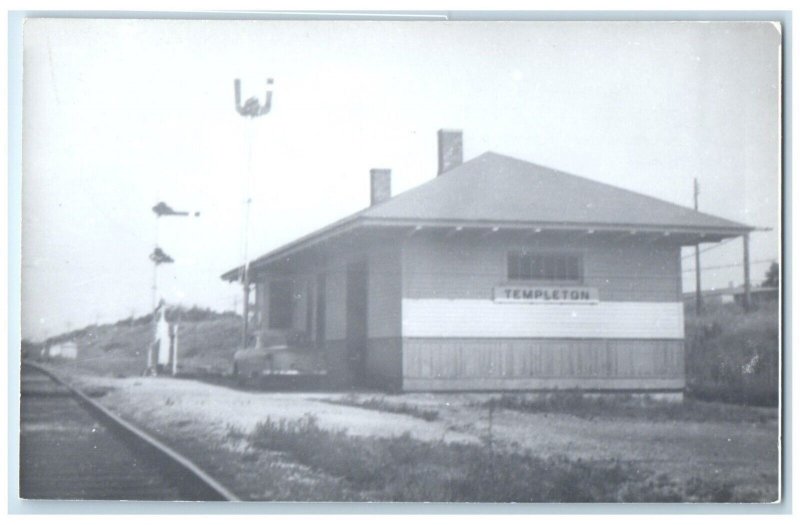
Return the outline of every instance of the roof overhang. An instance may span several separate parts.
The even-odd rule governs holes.
[[[271,264],[287,258],[299,252],[351,233],[358,229],[367,227],[374,228],[396,229],[401,235],[408,236],[421,231],[447,231],[468,232],[478,230],[485,234],[514,232],[519,233],[535,234],[551,232],[562,233],[575,232],[582,235],[593,235],[614,234],[619,238],[649,237],[650,239],[669,238],[673,242],[688,246],[703,243],[711,243],[748,234],[757,229],[749,226],[735,227],[703,227],[680,225],[607,224],[587,223],[506,222],[496,221],[420,220],[377,218],[364,217],[356,215],[318,230],[280,247],[250,262],[248,272],[255,272]],[[222,279],[231,282],[240,280],[243,272],[243,266],[238,266],[221,275]]]
[[[581,231],[604,232],[635,232],[682,233],[703,236],[713,236],[725,238],[739,236],[753,231],[757,228],[747,226],[737,227],[704,227],[680,225],[657,225],[594,223],[560,222],[514,222],[490,221],[436,220],[382,219],[367,218],[365,224],[371,226],[397,227],[397,226],[433,228],[492,229],[507,231]]]
[[[359,227],[364,218],[356,217],[349,220],[338,222],[306,235],[267,253],[250,262],[249,267],[249,271],[256,271],[258,268],[266,266],[300,251],[316,245],[321,242],[325,242],[351,231]],[[231,282],[240,280],[243,272],[243,266],[238,266],[221,275],[221,279]]]

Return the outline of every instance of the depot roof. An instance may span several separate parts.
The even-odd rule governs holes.
[[[551,228],[561,229],[588,228],[598,231],[622,231],[629,230],[710,234],[722,237],[734,237],[752,231],[752,227],[708,214],[652,197],[493,152],[487,152],[417,187],[402,193],[382,203],[372,206],[259,257],[250,266],[268,262],[319,238],[341,230],[359,226],[469,226]],[[234,268],[221,277],[227,280],[235,280],[242,268]]]

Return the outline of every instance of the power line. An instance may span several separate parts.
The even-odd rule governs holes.
[[[701,254],[706,252],[720,247],[726,244],[731,241],[736,239],[736,237],[732,237],[734,238],[729,238],[722,241],[714,245],[705,248],[699,251]],[[693,252],[692,254],[682,257],[682,259],[687,259],[696,257]]]
[[[701,270],[709,270],[739,267],[743,265],[743,263],[734,263],[732,264],[722,265],[703,267],[701,267]],[[776,262],[776,259],[762,259],[764,260],[753,261],[749,264],[760,264]],[[693,272],[696,269],[694,267],[683,270],[683,273]]]

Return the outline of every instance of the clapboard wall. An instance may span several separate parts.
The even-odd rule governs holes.
[[[627,240],[613,240],[599,235],[582,239],[562,240],[552,235],[538,241],[535,236],[524,239],[496,236],[481,237],[464,235],[447,237],[440,235],[417,235],[407,240],[403,246],[403,298],[490,299],[493,286],[507,281],[507,253],[512,250],[533,250],[543,252],[563,252],[579,254],[583,260],[584,286],[597,287],[602,301],[681,302],[680,276],[680,246],[646,239],[639,240],[634,236]]]
[[[675,390],[684,388],[683,309],[680,294],[680,246],[659,240],[637,238],[586,236],[512,238],[500,235],[480,237],[454,234],[449,236],[419,235],[404,242],[402,257],[402,365],[404,390],[477,390],[570,388],[628,390]],[[508,282],[507,256],[513,250],[578,254],[582,261],[582,282],[577,284],[598,289],[598,304],[505,304],[492,301],[494,287]]]
[[[351,263],[365,260],[368,274],[368,301],[366,373],[367,384],[384,388],[410,390],[482,390],[571,388],[629,390],[676,390],[684,387],[683,311],[680,294],[680,247],[663,241],[615,237],[516,238],[512,235],[467,235],[433,232],[394,240],[336,247],[308,261],[293,261],[285,270],[264,275],[258,287],[258,310],[263,322],[268,318],[268,282],[272,279],[290,279],[295,283],[293,329],[303,331],[307,324],[307,307],[312,309],[313,327],[317,326],[315,302],[317,275],[325,274],[325,336],[322,348],[332,386],[347,386],[355,382],[348,366],[346,332],[347,266]],[[507,257],[510,250],[575,253],[581,256],[583,280],[577,284],[598,289],[598,304],[506,304],[493,302],[493,288],[507,282]]]

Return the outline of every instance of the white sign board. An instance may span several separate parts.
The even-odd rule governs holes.
[[[503,303],[571,303],[594,304],[599,302],[598,288],[593,288],[578,286],[563,286],[551,285],[541,286],[519,285],[503,285],[494,287],[494,302]]]

